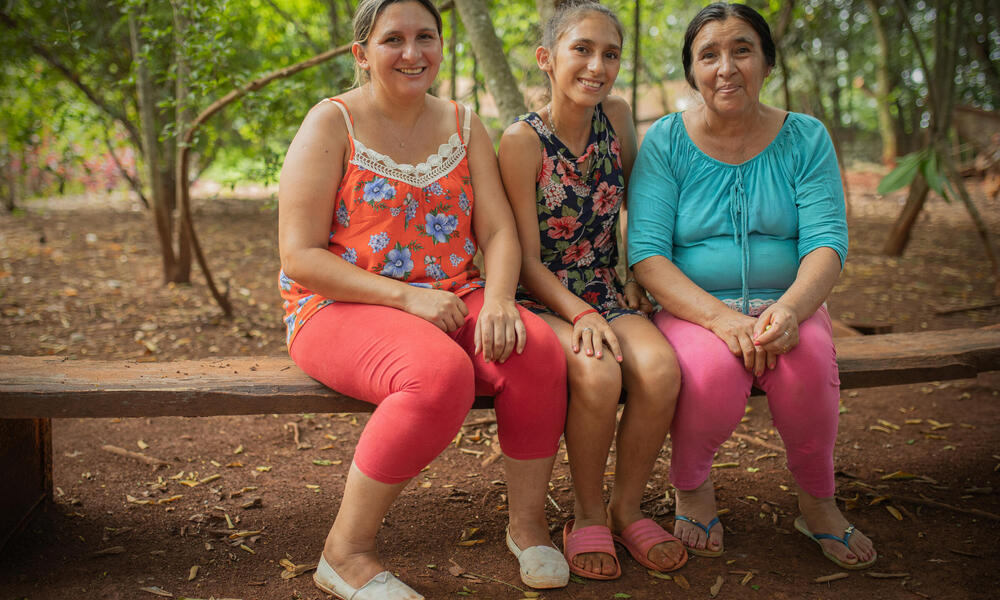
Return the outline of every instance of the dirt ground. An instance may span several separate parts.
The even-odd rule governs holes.
[[[308,575],[283,579],[284,565],[314,564],[337,506],[353,447],[368,415],[336,414],[285,414],[241,417],[61,420],[53,422],[55,502],[9,542],[0,555],[0,600],[176,598],[322,599]],[[791,524],[797,513],[791,480],[763,397],[752,397],[745,422],[721,451],[714,472],[726,535],[726,553],[719,559],[695,558],[671,577],[651,575],[619,548],[624,576],[613,582],[573,580],[566,589],[541,593],[545,599],[676,598],[916,598],[959,599],[1000,597],[1000,374],[999,370],[970,380],[844,391],[836,458],[838,496],[850,519],[875,540],[881,557],[873,569],[819,584],[815,579],[840,572]],[[161,286],[160,261],[149,215],[123,195],[97,198],[64,198],[28,203],[24,215],[0,215],[0,354],[150,360],[284,353],[277,282],[276,211],[266,199],[204,198],[197,201],[196,223],[217,278],[229,284],[238,317],[223,321],[197,274],[193,286]],[[388,566],[428,598],[526,598],[514,560],[503,543],[506,498],[501,463],[492,459],[495,428],[487,411],[475,411],[462,435],[405,490],[387,517],[378,544]],[[984,251],[963,208],[932,197],[904,257],[887,259],[878,252],[902,200],[898,194],[884,199],[873,195],[877,174],[851,172],[851,256],[829,303],[831,314],[849,324],[905,331],[1000,324],[1000,307],[938,313],[996,301]],[[650,480],[645,509],[668,527],[673,519],[667,445]],[[555,540],[573,505],[567,465],[560,451],[547,508]],[[168,461],[161,470],[100,450],[107,443]],[[995,237],[1000,237],[1000,206],[977,193],[977,202]]]

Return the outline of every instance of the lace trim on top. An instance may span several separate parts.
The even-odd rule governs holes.
[[[352,120],[346,107],[341,101],[326,99],[339,107],[345,119],[354,150],[350,163],[384,177],[394,179],[421,189],[447,175],[465,158],[466,148],[464,140],[457,132],[452,134],[446,143],[440,145],[437,152],[431,155],[424,161],[416,165],[398,163],[388,156],[368,147],[355,137]],[[471,111],[465,106],[465,117],[462,130],[465,139],[469,138]]]
[[[381,176],[397,180],[419,188],[425,187],[450,173],[460,162],[465,155],[465,147],[457,132],[451,135],[447,143],[440,145],[437,153],[431,155],[423,162],[416,165],[396,163],[392,158],[367,147],[361,142],[352,136],[355,152],[350,162],[357,166],[371,171]]]

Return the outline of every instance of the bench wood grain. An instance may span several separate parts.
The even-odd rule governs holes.
[[[371,412],[373,405],[335,392],[306,376],[286,357],[249,357],[160,362],[89,360],[69,360],[53,357],[0,356],[0,418],[124,417],[137,416],[196,416],[311,412]],[[978,372],[1000,370],[1000,329],[962,329],[954,330],[836,338],[842,389],[976,377]],[[477,408],[492,406],[492,398],[477,398]]]

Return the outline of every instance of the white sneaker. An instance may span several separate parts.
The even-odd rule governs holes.
[[[359,588],[355,589],[342,579],[325,560],[322,554],[313,577],[314,583],[321,590],[332,595],[341,600],[425,600],[424,597],[387,571],[380,572]]]

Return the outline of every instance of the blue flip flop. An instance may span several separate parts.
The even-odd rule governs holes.
[[[675,520],[680,520],[696,526],[705,532],[706,536],[706,549],[700,549],[688,546],[685,546],[689,552],[699,556],[708,557],[717,557],[723,554],[723,548],[716,550],[707,550],[708,539],[710,538],[710,531],[716,524],[720,524],[719,518],[715,517],[709,522],[707,526],[695,519],[682,515],[675,515]]]
[[[855,526],[851,523],[845,528],[843,537],[839,537],[835,535],[822,533],[814,534],[810,532],[802,515],[795,519],[794,524],[795,528],[801,533],[811,538],[819,544],[825,557],[843,569],[854,570],[858,570],[867,568],[873,565],[877,559],[877,555],[870,560],[865,562],[847,563],[827,551],[822,545],[820,541],[824,539],[828,539],[836,541],[842,544],[850,550],[849,541],[855,530]]]

